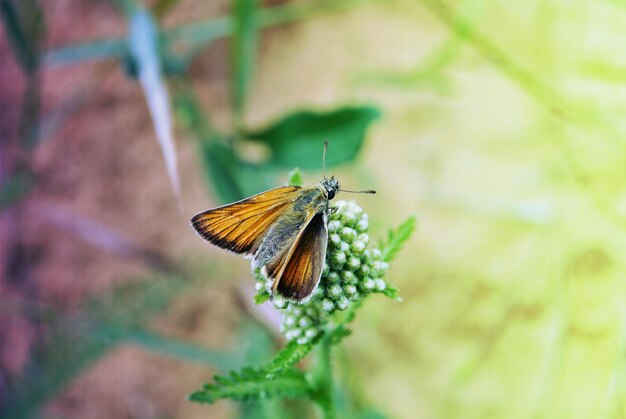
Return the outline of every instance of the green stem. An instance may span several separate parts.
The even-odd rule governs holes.
[[[333,375],[331,359],[331,341],[326,335],[321,341],[318,350],[316,366],[313,372],[314,390],[313,395],[315,400],[322,410],[324,419],[332,419],[336,418],[335,408],[333,398]]]

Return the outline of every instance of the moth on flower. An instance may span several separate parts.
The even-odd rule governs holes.
[[[322,273],[328,239],[328,217],[330,213],[329,201],[333,199],[338,191],[375,194],[373,190],[356,191],[342,190],[334,176],[329,179],[324,175],[319,185],[310,187],[288,186],[275,188],[236,202],[201,212],[192,217],[191,225],[200,236],[214,245],[251,258],[253,269],[260,268],[265,276],[272,281],[272,296],[279,294],[291,301],[303,302],[309,299],[319,283]],[[322,166],[325,170],[325,159],[328,144],[325,140]]]

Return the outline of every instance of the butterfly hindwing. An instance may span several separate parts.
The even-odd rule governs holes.
[[[300,301],[308,298],[316,287],[321,277],[325,256],[328,237],[325,211],[321,210],[314,215],[304,230],[296,240],[281,272],[274,283],[274,290],[288,299]]]
[[[277,220],[289,210],[298,196],[298,191],[302,188],[295,186],[286,186],[269,190],[237,202],[205,211],[197,214],[192,218],[191,223],[196,232],[206,240],[218,246],[237,253],[254,254],[258,248],[264,235]]]
[[[304,188],[299,191],[299,195],[293,206],[292,210],[285,212],[275,223],[264,237],[258,251],[255,255],[252,263],[253,267],[262,267],[266,276],[275,284],[282,273],[286,264],[294,249],[294,245],[299,239],[308,225],[316,214],[324,209],[327,202],[318,188]]]

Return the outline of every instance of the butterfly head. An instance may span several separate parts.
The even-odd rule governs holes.
[[[324,178],[321,182],[322,189],[323,188],[326,192],[326,193],[328,200],[332,200],[339,189],[340,187],[338,180],[336,180],[333,175],[330,179],[328,179]]]
[[[323,179],[321,182],[321,187],[326,194],[327,200],[332,200],[336,194],[337,191],[340,191],[352,193],[364,193],[373,194],[377,192],[370,190],[356,191],[348,190],[344,190],[340,189],[339,182],[332,175],[329,180],[325,175],[325,168],[326,154],[328,143],[328,141],[324,141],[324,146],[322,166],[323,172]]]

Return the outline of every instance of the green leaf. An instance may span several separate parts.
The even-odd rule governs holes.
[[[219,198],[223,202],[233,202],[246,197],[241,189],[237,180],[237,175],[239,166],[239,162],[233,151],[225,145],[216,142],[208,144],[201,143],[202,152],[209,181],[213,184],[214,189]]]
[[[261,304],[269,300],[271,296],[268,291],[264,291],[256,294],[254,298],[254,303],[258,305],[259,304]]]
[[[264,369],[266,378],[271,378],[279,376],[297,363],[309,354],[312,350],[319,342],[323,335],[321,332],[320,334],[306,344],[300,344],[293,340],[288,343],[272,360]]]
[[[202,390],[196,391],[189,396],[190,401],[201,403],[213,403],[218,400],[226,398],[237,400],[251,400],[276,397],[287,398],[304,397],[309,395],[310,390],[309,385],[302,372],[292,369],[284,372],[281,376],[274,379],[268,379],[262,369],[245,368],[240,371],[231,373],[227,376],[214,376],[214,384],[205,384]]]
[[[254,321],[248,319],[239,329],[239,335],[234,347],[242,352],[244,363],[251,366],[261,365],[270,359],[275,347],[273,338],[267,330]],[[239,409],[239,419],[281,419],[287,417],[283,414],[284,408],[280,399],[262,399],[249,401],[240,404]]]
[[[175,116],[179,124],[194,134],[199,141],[207,143],[214,142],[225,141],[220,134],[211,124],[210,118],[206,114],[201,107],[194,92],[193,87],[188,80],[180,78],[174,78],[172,83],[173,89],[173,100],[175,112]]]
[[[177,166],[177,159],[173,136],[172,119],[170,111],[170,102],[166,86],[162,76],[159,54],[158,33],[158,28],[151,14],[145,9],[138,7],[133,10],[130,16],[129,41],[131,55],[138,67],[138,77],[149,107],[157,137],[165,162],[166,168],[174,194],[182,206],[180,183]]]
[[[298,166],[304,169],[320,169],[324,139],[329,140],[329,149],[326,162],[329,167],[354,160],[361,148],[367,129],[372,122],[380,117],[381,113],[377,108],[366,106],[359,107],[346,107],[326,112],[299,111],[291,114],[265,129],[246,133],[246,137],[266,143],[272,151],[270,163],[283,168]]]
[[[189,84],[183,80],[177,79],[173,84],[175,112],[178,123],[188,130],[196,137],[208,179],[220,201],[226,203],[239,200],[275,186],[274,178],[259,166],[254,164],[243,162],[228,144],[226,139],[212,126],[208,117],[201,108]]]
[[[302,174],[301,173],[300,169],[296,167],[296,168],[289,173],[287,185],[296,186],[302,186],[303,182]]]
[[[397,301],[402,301],[402,299],[399,294],[399,290],[387,283],[387,287],[383,290],[382,294],[383,294],[388,297]]]
[[[269,300],[271,296],[269,291],[264,288],[257,292],[254,298],[254,303],[258,305],[263,303]],[[256,281],[265,281],[265,278],[261,272],[261,269],[257,267],[251,270],[251,274]]]
[[[233,108],[237,124],[243,119],[243,114],[256,58],[257,40],[257,25],[256,18],[257,0],[234,0],[232,10],[232,20],[234,27],[234,34],[231,45],[232,74],[233,74],[231,83]]]
[[[221,201],[227,203],[237,201],[270,188],[272,183],[271,177],[264,173],[261,167],[242,162],[230,147],[218,142],[201,143],[201,149],[208,177]]]
[[[121,330],[113,330],[115,336],[117,334],[117,340],[127,343],[133,343],[143,348],[156,352],[168,355],[180,360],[190,361],[195,363],[207,365],[224,370],[241,365],[239,359],[232,352],[221,352],[202,347],[139,328],[135,329]]]
[[[413,215],[408,218],[404,223],[399,226],[397,230],[390,230],[388,236],[388,241],[381,246],[382,258],[386,263],[394,259],[396,255],[401,249],[404,244],[410,237],[414,231],[416,226],[416,217]]]
[[[335,345],[341,342],[343,338],[347,337],[351,335],[351,330],[347,328],[345,324],[340,324],[329,333],[327,338],[331,345]]]

